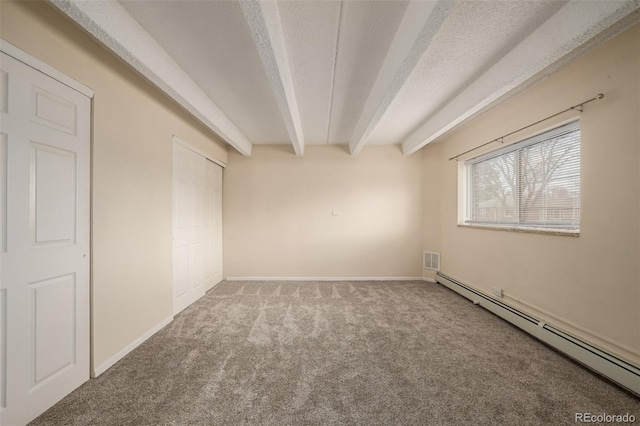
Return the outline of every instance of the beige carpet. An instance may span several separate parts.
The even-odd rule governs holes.
[[[541,344],[533,338],[440,285],[419,282],[223,282],[178,316],[174,321],[94,381],[90,381],[34,421],[32,425],[465,425],[518,425],[573,424],[575,412],[618,414],[631,413],[640,421],[640,400]]]

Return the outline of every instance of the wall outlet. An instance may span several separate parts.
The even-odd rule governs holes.
[[[332,216],[340,216],[340,211],[334,210],[332,212]]]
[[[495,287],[494,286],[493,291],[494,295],[497,297],[502,298],[503,296],[503,289]]]

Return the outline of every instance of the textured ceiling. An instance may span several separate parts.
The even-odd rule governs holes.
[[[242,153],[250,156],[251,144],[292,144],[296,154],[302,155],[306,144],[345,144],[355,156],[366,144],[399,144],[407,155],[433,141],[483,109],[524,89],[576,56],[640,19],[640,0],[605,0],[433,1],[282,1],[260,0],[232,1],[92,1],[50,0],[54,4]]]
[[[473,1],[457,3],[452,10],[428,49],[420,60],[371,136],[368,144],[384,144],[391,140],[404,140],[417,126],[454,97],[466,86],[472,82],[494,63],[517,45],[522,39],[563,6],[566,1],[552,1],[520,2],[513,1],[493,2]],[[530,52],[534,55],[538,52]]]
[[[223,1],[153,1],[126,1],[120,2],[133,18],[155,39],[198,85],[244,133],[252,143],[288,143],[288,136],[250,31],[247,27],[241,7],[237,2]]]

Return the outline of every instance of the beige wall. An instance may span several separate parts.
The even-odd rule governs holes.
[[[422,215],[422,196],[421,159],[419,155],[404,158],[398,146],[369,146],[357,157],[351,157],[343,146],[307,146],[303,157],[294,156],[290,146],[255,146],[251,158],[230,152],[228,166],[225,172],[223,188],[225,277],[421,277]],[[333,210],[339,211],[341,216],[332,216]]]
[[[425,251],[439,252],[441,245],[441,204],[440,200],[442,192],[441,181],[442,180],[441,171],[442,165],[440,160],[442,149],[442,144],[428,144],[417,154],[422,156],[423,177],[424,181],[423,188],[423,237],[422,246]],[[423,277],[430,280],[435,280],[435,271],[425,269],[423,272]]]
[[[176,135],[222,161],[227,161],[226,146],[176,105],[46,4],[38,2],[5,2],[1,3],[1,37],[94,90],[93,115],[92,165],[93,331],[93,365],[99,366],[160,322],[172,315],[172,134]]]
[[[366,147],[359,157],[350,157],[342,146],[309,146],[301,159],[286,146],[256,146],[250,159],[230,150],[224,178],[225,276],[251,276],[433,276],[421,269],[421,250],[442,251],[442,271],[489,293],[495,285],[528,305],[510,302],[640,364],[640,119],[640,26],[635,27],[524,93],[462,127],[440,143],[425,147],[420,154],[404,158],[397,147]],[[1,37],[95,90],[93,128],[93,362],[97,367],[171,314],[171,138],[174,134],[227,163],[227,150],[211,133],[46,4],[1,2]],[[603,101],[589,106],[582,115],[582,224],[579,238],[457,228],[457,165],[446,158],[599,93],[607,95]]]
[[[441,173],[440,220],[432,222],[434,227],[440,227],[440,246],[443,272],[488,293],[495,287],[503,288],[506,294],[528,305],[520,304],[512,299],[504,299],[538,316],[579,335],[636,363],[640,364],[640,207],[640,27],[637,25],[525,92],[465,125],[440,143],[440,149],[426,147],[423,153],[425,165],[437,162]],[[592,97],[601,92],[605,94],[604,100],[587,106],[581,116],[582,142],[581,232],[579,238],[463,228],[457,226],[457,163],[446,159],[470,148]],[[425,245],[432,238],[434,231],[425,223]],[[425,180],[426,199],[434,195]],[[557,123],[567,119],[568,115],[557,118]]]

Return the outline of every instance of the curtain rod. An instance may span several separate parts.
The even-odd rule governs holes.
[[[583,111],[583,106],[593,101],[598,100],[604,98],[604,94],[600,93],[594,97],[579,104],[570,107],[564,110],[554,114],[528,125],[485,143],[459,154],[453,157],[449,158],[449,161],[456,159],[463,155],[483,147],[492,143],[497,142],[504,143],[504,138],[526,129],[536,125],[564,113],[572,110]]]

